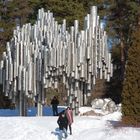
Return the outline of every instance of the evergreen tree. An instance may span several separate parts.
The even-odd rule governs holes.
[[[140,121],[139,116],[139,105],[140,100],[139,95],[140,91],[139,86],[139,80],[137,79],[140,79],[139,74],[137,73],[140,67],[139,58],[140,49],[139,45],[139,40],[140,36],[139,31],[140,31],[138,26],[137,28],[137,25],[140,20],[139,21],[140,9],[140,2],[135,0],[129,0],[123,1],[119,0],[115,0],[114,7],[112,7],[112,16],[111,18],[112,22],[110,22],[112,25],[115,35],[118,39],[117,43],[120,47],[121,56],[120,61],[121,59],[121,77],[123,77],[119,80],[122,80],[120,84],[122,84],[124,78],[123,88],[120,85],[120,89],[123,89],[122,94],[122,104],[123,122],[130,124],[135,124]],[[124,73],[125,75],[125,80],[124,77]],[[126,72],[125,70],[126,67]]]
[[[128,47],[129,47],[132,40],[131,37],[132,32],[135,28],[138,19],[137,19],[140,9],[139,1],[133,0],[128,0],[124,1],[120,0],[113,0],[113,3],[109,9],[111,13],[109,17],[109,24],[108,24],[110,31],[109,31],[115,40],[115,43],[119,44],[121,53],[121,72],[122,70],[121,75],[122,79],[120,80],[123,80],[123,78],[125,62],[127,59],[127,53]]]
[[[133,34],[133,42],[129,49],[128,54],[128,59],[126,67],[125,79],[123,84],[122,101],[122,105],[123,121],[128,124],[132,124],[137,125],[137,123],[140,123],[140,25]]]
[[[0,56],[3,51],[4,51],[6,46],[6,42],[10,40],[13,33],[13,29],[14,29],[16,25],[20,25],[21,26],[25,23],[29,22],[30,17],[29,17],[33,12],[32,8],[30,7],[29,2],[28,0],[13,0],[11,1],[0,1],[0,30],[1,28],[0,35]]]
[[[84,25],[83,24],[83,19],[86,14],[86,11],[85,11],[83,3],[80,3],[76,1],[72,0],[48,0],[43,3],[45,3],[44,8],[51,11],[52,13],[53,11],[54,16],[59,23],[62,23],[62,20],[65,19],[66,19],[67,25],[69,26],[73,26],[74,20],[79,20],[80,26]]]
[[[112,48],[112,55],[114,68],[113,77],[108,85],[107,92],[107,94],[111,94],[110,96],[116,97],[118,101],[117,102],[122,100],[121,97],[121,96],[123,85],[122,85],[124,77],[125,68],[125,64],[127,60],[128,52],[129,47],[131,47],[131,43],[133,42],[132,33],[135,29],[138,22],[138,17],[140,10],[140,2],[135,0],[128,0],[124,1],[120,0],[113,0],[106,2],[108,8],[107,11],[107,29],[109,37],[109,40],[113,47]]]

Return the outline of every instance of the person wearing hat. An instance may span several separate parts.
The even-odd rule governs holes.
[[[61,135],[64,133],[66,139],[67,135],[68,137],[67,132],[68,120],[65,113],[65,110],[61,112],[60,111],[59,116],[57,122],[59,126],[60,132]],[[61,137],[63,136],[59,136]]]

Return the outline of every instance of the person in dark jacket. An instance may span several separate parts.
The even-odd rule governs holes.
[[[55,95],[52,100],[51,101],[51,102],[53,113],[54,116],[58,116],[58,107],[59,101],[56,97]]]
[[[59,128],[62,134],[63,132],[64,134],[66,139],[67,135],[67,130],[68,124],[68,120],[66,116],[65,111],[63,111],[59,113],[59,116],[57,122],[59,126]]]

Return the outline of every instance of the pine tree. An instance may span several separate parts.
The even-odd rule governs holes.
[[[108,85],[107,94],[109,93],[116,97],[117,98],[118,98],[120,102],[122,100],[121,96],[123,85],[122,85],[124,77],[125,68],[125,64],[127,60],[129,46],[130,48],[133,41],[132,36],[133,29],[134,31],[136,27],[136,25],[138,22],[138,17],[140,10],[140,2],[135,0],[124,0],[126,1],[118,0],[111,0],[107,2],[106,2],[108,6],[107,13],[107,28],[109,39],[109,41],[112,45],[113,46],[111,52],[112,50],[112,56],[114,68],[113,77]]]
[[[0,31],[0,55],[1,55],[3,51],[4,51],[6,46],[6,42],[10,40],[12,36],[13,32],[13,30],[17,24],[21,26],[26,23],[29,22],[30,16],[31,15],[33,11],[29,4],[29,1],[27,0],[13,0],[11,1],[0,1],[0,29],[3,31]]]
[[[128,124],[132,124],[137,125],[139,122],[140,124],[140,27],[138,27],[133,34],[133,40],[132,44],[129,49],[128,54],[128,59],[126,67],[125,79],[123,85],[122,99],[122,104],[123,122],[124,122]]]

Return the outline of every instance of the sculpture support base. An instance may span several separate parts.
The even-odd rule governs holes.
[[[37,104],[37,116],[43,116],[43,106],[39,101]]]

